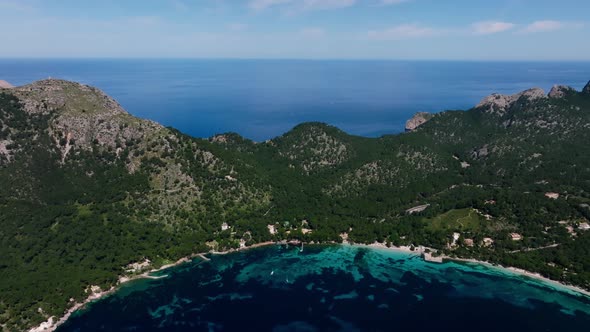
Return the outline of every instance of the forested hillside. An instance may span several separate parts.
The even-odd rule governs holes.
[[[590,288],[590,188],[590,82],[581,93],[567,87],[556,86],[548,95],[536,88],[513,96],[491,95],[470,111],[449,111],[423,117],[425,121],[412,122],[411,132],[372,139],[350,135],[323,123],[303,123],[281,137],[257,144],[234,133],[203,139],[189,137],[173,129],[128,115],[115,101],[95,88],[60,80],[45,80],[21,87],[0,90],[0,281],[0,324],[6,331],[23,330],[62,313],[89,295],[91,284],[108,290],[121,276],[139,272],[128,266],[150,260],[146,267],[157,267],[193,253],[227,249],[272,240],[296,239],[311,242],[341,242],[343,238],[360,243],[382,242],[397,245],[425,245],[453,255],[483,259],[535,271],[552,278]]]

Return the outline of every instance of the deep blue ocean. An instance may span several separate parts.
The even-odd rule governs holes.
[[[217,133],[236,132],[255,140],[263,140],[280,135],[299,123],[307,121],[322,121],[336,126],[352,134],[367,136],[376,136],[403,131],[405,121],[417,111],[437,112],[450,109],[467,109],[478,103],[481,98],[494,92],[510,94],[532,87],[540,87],[547,90],[554,84],[565,84],[581,89],[590,79],[590,63],[494,62],[328,61],[272,60],[17,60],[0,60],[0,78],[17,86],[50,77],[72,80],[96,86],[115,98],[133,115],[154,120],[197,137],[209,137]]]
[[[316,331],[433,331],[468,332],[501,331],[505,332],[546,331],[564,332],[587,331],[590,324],[590,297],[579,295],[560,286],[518,275],[510,271],[478,264],[449,262],[441,264],[424,262],[419,255],[355,246],[306,246],[302,253],[299,247],[275,245],[232,254],[211,256],[211,261],[197,260],[159,273],[164,278],[156,280],[137,280],[125,285],[113,295],[97,302],[73,315],[57,332],[108,331]]]
[[[138,280],[125,285],[114,294],[75,314],[59,331],[404,331],[519,331],[588,331],[590,324],[590,298],[574,294],[562,287],[522,277],[506,271],[481,265],[451,263],[437,264],[424,262],[415,255],[347,246],[292,248],[273,246],[225,256],[215,256],[207,263],[199,260],[162,272],[167,277],[157,280]],[[17,86],[50,77],[72,80],[96,86],[115,98],[133,115],[154,120],[197,137],[209,137],[217,133],[236,132],[255,140],[263,140],[280,135],[303,121],[321,121],[337,126],[351,134],[374,136],[402,131],[406,120],[417,111],[437,112],[449,109],[468,109],[493,92],[511,94],[532,87],[540,87],[548,91],[553,84],[565,84],[580,89],[590,80],[590,63],[526,63],[364,61],[221,60],[0,60],[0,78]]]

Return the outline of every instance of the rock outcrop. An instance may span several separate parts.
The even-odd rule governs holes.
[[[23,104],[25,112],[32,114],[42,114],[51,115],[49,133],[62,155],[62,163],[75,145],[77,149],[92,150],[95,144],[114,151],[124,149],[135,141],[145,141],[145,137],[153,137],[164,128],[153,121],[137,119],[126,112],[115,100],[96,88],[78,83],[55,79],[47,79],[11,89],[11,93],[19,98]]]
[[[586,94],[590,94],[590,80],[587,85],[586,85],[582,91],[582,93]]]
[[[547,97],[543,89],[537,88],[532,88],[519,93],[512,95],[493,94],[484,98],[476,107],[484,110],[485,112],[495,114],[499,114],[501,115],[505,113],[518,101],[524,99],[528,101],[533,101],[541,99],[548,98]]]
[[[405,129],[406,132],[410,132],[414,131],[419,127],[430,120],[433,116],[433,114],[425,112],[418,112],[410,119],[406,122]]]
[[[62,113],[66,113],[73,115],[103,113],[115,114],[128,114],[116,101],[97,88],[75,82],[56,79],[41,80],[27,85],[14,88],[11,93],[19,97],[24,103],[25,111],[29,113],[51,113],[58,110]]]
[[[568,95],[577,93],[577,91],[573,88],[568,86],[560,85],[554,85],[550,91],[548,95],[549,98],[555,98],[557,99],[565,97]]]
[[[14,86],[9,83],[8,82],[4,80],[0,80],[0,89],[10,89],[14,87]]]

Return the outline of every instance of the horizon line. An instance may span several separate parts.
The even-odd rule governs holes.
[[[181,60],[236,61],[330,61],[356,61],[411,62],[523,62],[536,63],[545,62],[590,63],[590,59],[438,59],[434,58],[430,59],[426,59],[420,58],[416,59],[408,58],[324,58],[270,57],[125,57],[127,56],[119,57],[112,56],[98,57],[43,57],[11,57],[0,56],[0,61],[5,60],[97,60]]]

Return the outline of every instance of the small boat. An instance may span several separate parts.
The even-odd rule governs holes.
[[[304,245],[302,241],[301,246],[300,252],[303,252],[303,245]]]
[[[272,275],[270,276],[274,275],[274,271],[275,270],[271,271],[270,275]]]

